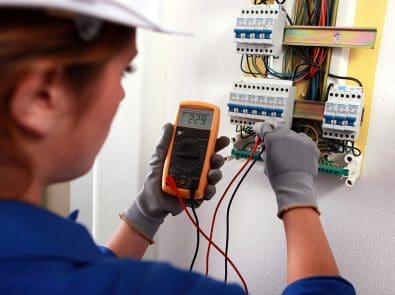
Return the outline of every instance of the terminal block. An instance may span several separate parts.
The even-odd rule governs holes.
[[[341,85],[337,85],[330,88],[328,95],[328,99],[325,105],[325,109],[323,119],[323,138],[329,138],[354,141],[358,139],[359,131],[363,114],[364,95],[362,87],[353,87]]]
[[[234,28],[235,40],[237,44],[237,52],[243,54],[267,55],[274,56],[279,56],[281,53],[283,41],[284,30],[286,22],[286,14],[282,9],[280,5],[275,4],[271,5],[251,5],[247,8],[242,10],[240,15],[237,19],[235,30]]]
[[[295,94],[295,88],[290,80],[263,79],[253,78],[241,78],[239,81],[235,82],[234,87],[230,94],[228,102],[228,114],[230,117],[230,123],[236,125],[251,126],[260,121],[264,121],[270,118],[276,118],[287,128],[291,129]]]
[[[362,161],[356,161],[353,157],[354,163],[352,164],[346,164],[342,166],[333,161],[325,159],[322,155],[319,160],[319,168],[318,170],[320,173],[334,175],[347,178],[346,183],[347,186],[352,186],[360,174],[360,170],[356,169],[361,167],[356,165]],[[231,156],[237,159],[244,158],[248,158],[251,153],[251,149],[238,149],[233,147],[231,151]],[[259,152],[255,152],[252,158],[259,161],[263,161],[263,159]]]

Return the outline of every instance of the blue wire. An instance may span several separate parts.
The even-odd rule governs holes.
[[[315,75],[311,80],[311,100],[315,100],[315,83],[316,85],[315,80]]]
[[[266,62],[265,65],[265,66],[268,70],[270,74],[270,72],[276,75],[280,76],[285,79],[291,79],[293,78],[293,74],[283,73],[278,72],[271,68],[270,67]],[[302,70],[302,71],[296,73],[295,77],[294,77],[295,79],[299,78],[305,74],[306,72],[306,70]]]

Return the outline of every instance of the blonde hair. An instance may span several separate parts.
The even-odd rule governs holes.
[[[84,86],[93,80],[104,65],[131,41],[135,33],[135,29],[105,22],[102,27],[97,37],[90,41],[85,41],[79,36],[71,17],[62,17],[39,10],[0,9],[0,137],[0,197],[12,198],[26,190],[30,183],[31,177],[29,158],[20,141],[17,129],[12,119],[9,111],[11,98],[18,82],[26,73],[33,62],[42,57],[54,61],[63,67],[66,76],[77,91],[84,91]],[[89,101],[79,101],[79,110],[83,110],[89,106]]]

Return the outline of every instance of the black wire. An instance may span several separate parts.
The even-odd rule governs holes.
[[[349,153],[351,152],[354,156],[359,157],[362,153],[360,149],[355,146],[355,142],[354,141],[346,140],[345,141],[327,138],[321,138],[319,145],[323,147],[327,151],[333,152],[336,153]]]
[[[195,210],[195,192],[194,190],[190,190],[190,198],[191,198],[190,202],[193,215],[194,215],[195,221],[197,225],[196,229],[197,237],[195,252],[191,263],[190,266],[189,270],[192,271],[197,257],[199,251],[200,241],[200,233],[198,227],[199,229],[199,220]]]
[[[307,66],[306,65],[310,67],[312,66],[318,68],[319,70],[319,66],[313,63],[309,62],[304,62],[306,63],[301,63],[296,66],[293,73],[292,77],[292,81],[294,81],[296,76],[297,70],[298,72],[299,67],[303,66]],[[303,70],[310,69],[306,67],[307,68]]]
[[[248,138],[249,137],[255,134],[252,129],[252,127],[241,127],[239,133],[240,131],[240,135],[242,139]],[[243,132],[247,134],[245,137],[243,134]]]
[[[282,10],[286,13],[286,17],[290,25],[293,25],[293,22],[291,18],[287,12],[283,7]]]
[[[248,61],[248,56],[247,59],[247,64],[249,71],[247,71],[243,68],[244,54],[242,54],[240,65],[240,68],[243,73],[253,75],[255,78],[256,76],[254,75],[259,75],[259,73],[254,73],[252,72]]]
[[[356,78],[347,76],[341,76],[329,73],[328,72],[328,76],[334,78],[340,79],[353,81],[359,85],[361,87],[363,87],[363,85],[361,81]]]
[[[353,155],[357,157],[361,155],[361,150],[356,147],[354,141],[344,141],[343,146],[344,144],[344,151],[347,152],[352,152]],[[350,142],[351,146],[349,144]]]
[[[327,88],[325,99],[325,103],[328,99],[330,90],[334,85],[333,83],[330,83]]]
[[[230,226],[229,227],[230,219],[230,209],[235,196],[238,190],[245,178],[248,174],[257,161],[259,159],[254,159],[254,160],[249,167],[240,180],[232,194],[227,207],[226,228],[226,240],[225,253],[225,257],[229,256],[228,255],[229,244]],[[226,258],[225,259],[225,269],[224,280],[225,284],[227,282],[228,270],[228,262]],[[259,154],[259,158],[262,155],[265,149],[262,146],[262,150]]]
[[[361,87],[363,87],[363,85],[361,81],[356,78],[347,76],[341,76],[330,73],[328,73],[328,76],[334,78],[338,79],[354,81],[356,83]],[[305,62],[297,65],[294,70],[292,82],[293,81],[295,80],[295,77],[299,67],[305,65],[315,67],[317,68],[319,72],[324,73],[326,72],[322,70],[321,70],[320,66],[317,65],[313,63]]]
[[[254,135],[255,135],[255,132],[254,132],[252,127],[248,126],[247,127],[243,127],[243,130],[245,134],[246,132],[249,136]]]

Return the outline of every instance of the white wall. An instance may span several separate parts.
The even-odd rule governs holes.
[[[239,11],[248,2],[243,0],[191,1],[172,0],[167,2],[163,12],[164,22],[195,33],[193,38],[160,35],[153,33],[141,33],[139,39],[141,52],[138,61],[139,73],[126,82],[129,94],[119,113],[110,137],[97,163],[94,205],[93,231],[98,241],[102,243],[108,238],[118,223],[116,215],[131,203],[147,170],[147,163],[163,124],[173,119],[178,100],[194,98],[207,100],[220,105],[223,110],[220,134],[231,136],[234,128],[226,124],[226,98],[233,82],[241,75],[239,68],[239,57],[235,54],[232,39],[233,22]],[[395,200],[393,174],[395,162],[395,142],[392,138],[395,122],[392,115],[395,110],[395,79],[393,73],[393,55],[395,51],[394,18],[387,16],[378,66],[373,102],[373,107],[363,176],[351,190],[339,178],[323,175],[318,177],[317,185],[323,224],[343,275],[355,284],[358,294],[395,294]],[[252,294],[279,294],[285,285],[286,265],[285,239],[282,224],[276,217],[276,207],[274,195],[260,165],[256,165],[242,186],[232,208],[231,219],[231,239],[230,254],[246,278]],[[175,218],[168,218],[158,234],[155,257],[185,268],[189,265],[195,245],[195,231],[185,216],[181,215]],[[224,179],[217,188],[220,193],[242,163],[233,160],[223,168]],[[208,229],[215,202],[204,204],[198,212],[203,227]],[[223,274],[223,259],[212,250],[211,274],[221,280]],[[221,210],[219,214],[214,240],[224,246],[224,229],[225,211]],[[203,242],[195,269],[203,271],[205,244]],[[387,15],[395,15],[395,1],[389,0]],[[237,281],[234,272],[230,271],[231,280]]]

